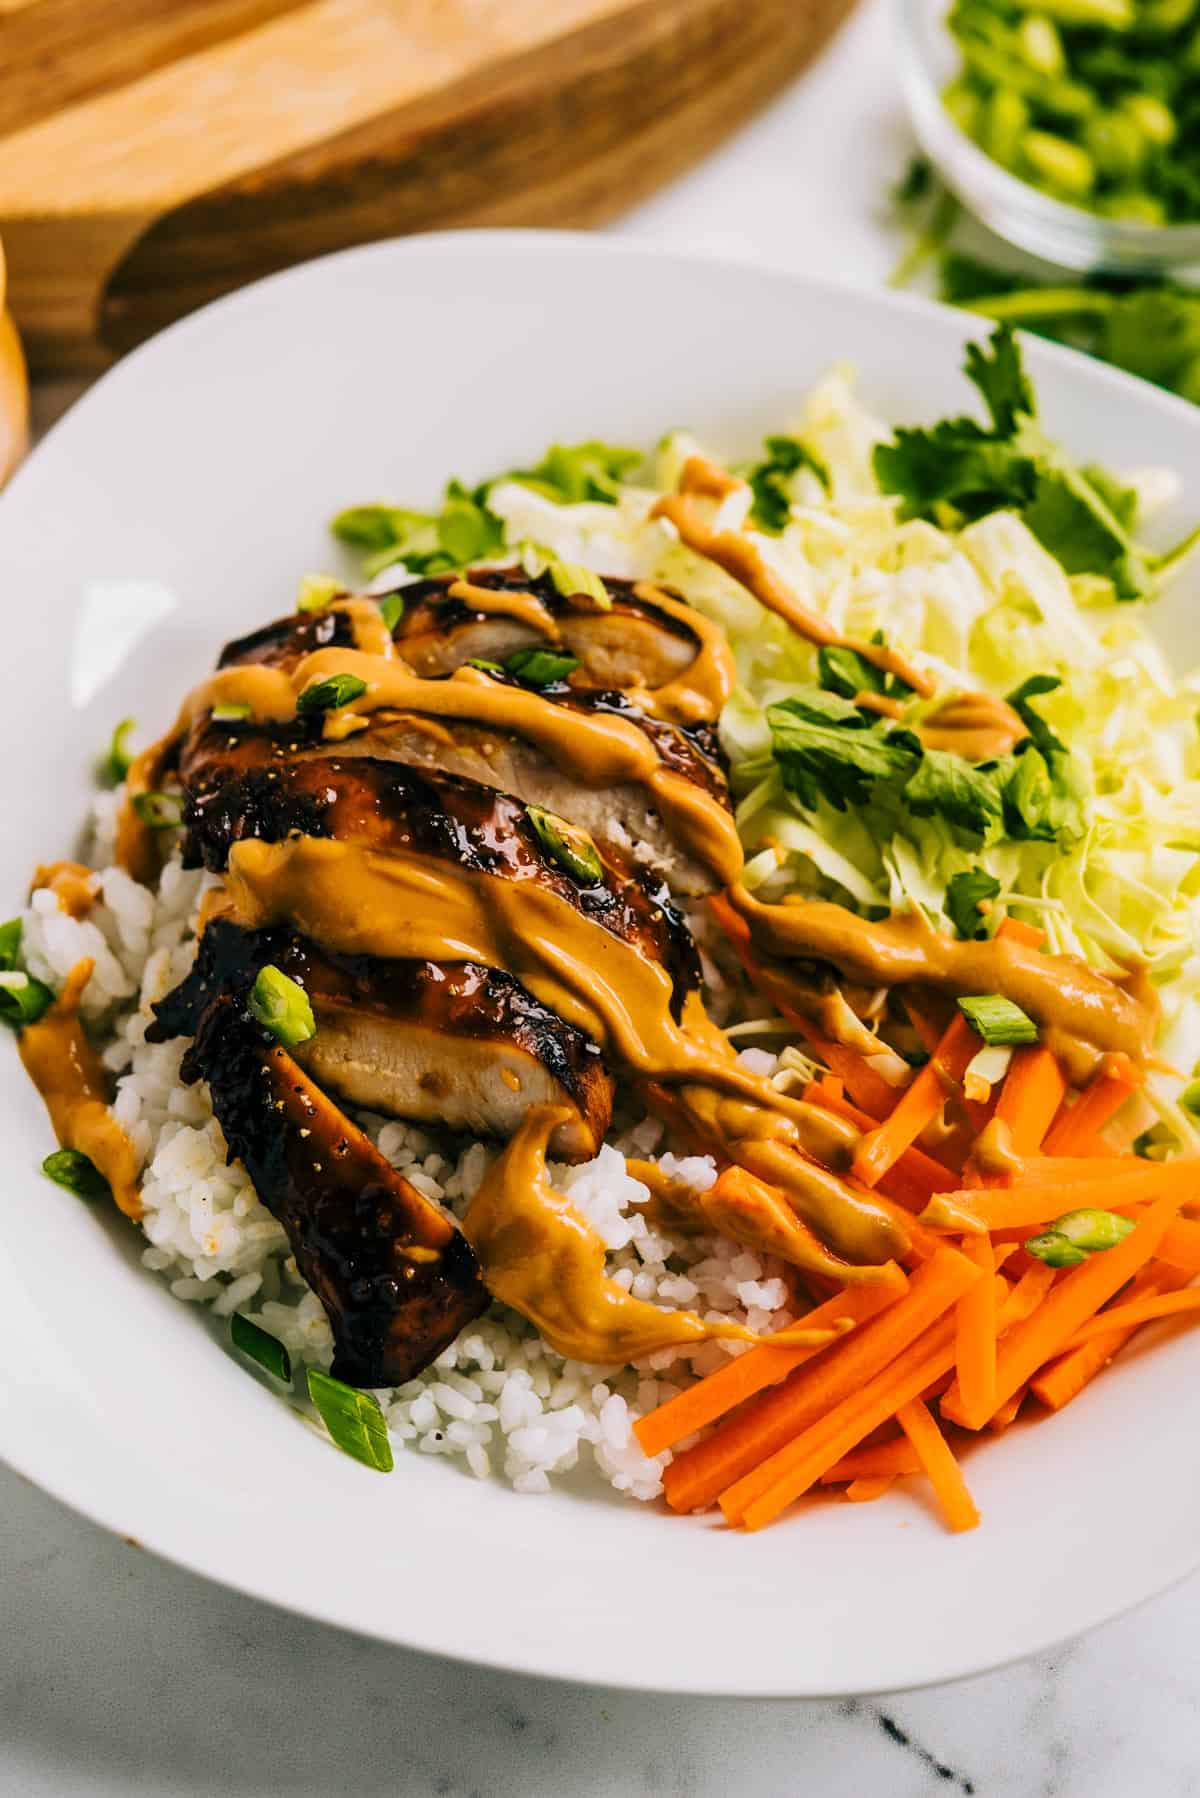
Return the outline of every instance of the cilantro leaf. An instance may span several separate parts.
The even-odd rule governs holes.
[[[920,757],[920,745],[907,732],[884,733],[865,726],[860,713],[857,727],[846,716],[838,723],[817,723],[811,702],[792,698],[767,708],[774,753],[785,786],[807,810],[815,810],[821,797],[837,811],[867,804],[877,783],[902,781],[912,773]],[[834,696],[821,693],[820,700],[832,701]]]
[[[994,843],[1004,832],[1003,792],[994,774],[952,752],[926,749],[919,765],[904,790],[903,797],[907,806],[918,817],[940,818],[978,840],[982,847]]]
[[[906,517],[932,517],[939,505],[950,503],[969,521],[1006,507],[1023,508],[1034,495],[1036,475],[1034,462],[1005,442],[996,440],[969,418],[947,419],[930,428],[897,428],[891,442],[877,445],[873,453],[874,471],[883,490],[902,496]]]
[[[827,493],[831,485],[828,468],[798,439],[783,434],[765,438],[766,458],[747,471],[746,478],[754,496],[750,521],[759,528],[774,533],[781,532],[787,524],[792,501],[788,481],[799,469],[806,468],[815,474]]]
[[[860,710],[843,695],[814,687],[804,687],[783,703],[794,714],[816,724],[838,726],[853,729],[867,729],[869,721]]]
[[[884,693],[885,679],[882,671],[855,651],[846,647],[822,645],[818,653],[818,670],[821,687],[848,700],[852,700],[860,693],[866,692],[880,694]]]
[[[991,417],[995,436],[1009,439],[1015,432],[1022,417],[1033,419],[1036,415],[1036,402],[1032,386],[1024,370],[1020,352],[1010,328],[1003,324],[998,326],[987,347],[971,340],[966,347],[965,374],[982,395]]]
[[[959,936],[966,939],[979,939],[986,936],[987,929],[979,906],[992,900],[1001,892],[1001,883],[983,869],[976,867],[954,874],[947,886],[944,901],[944,908]]]
[[[553,444],[538,463],[527,469],[516,469],[495,477],[484,485],[489,487],[501,480],[510,480],[529,487],[558,504],[571,504],[586,501],[614,504],[619,496],[619,487],[644,461],[642,451],[609,444],[599,440],[588,440],[574,445]]]

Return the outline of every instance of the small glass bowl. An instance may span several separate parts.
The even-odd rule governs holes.
[[[1017,247],[1076,271],[1100,270],[1145,276],[1200,263],[1200,223],[1159,226],[1106,217],[1050,197],[1010,173],[985,153],[961,130],[942,104],[942,89],[961,67],[960,51],[944,23],[947,0],[894,0],[902,82],[917,138],[947,186],[984,225]]]

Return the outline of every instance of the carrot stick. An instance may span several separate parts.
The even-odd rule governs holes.
[[[674,1510],[690,1511],[713,1502],[720,1493],[867,1382],[943,1314],[980,1275],[980,1269],[956,1251],[943,1246],[914,1272],[904,1296],[795,1372],[784,1385],[759,1397],[755,1403],[678,1457],[664,1470],[664,1486],[668,1502]]]
[[[955,1232],[1019,1230],[1047,1223],[1080,1205],[1121,1210],[1162,1197],[1172,1197],[1177,1206],[1198,1195],[1200,1170],[1195,1162],[1158,1164],[1143,1162],[1102,1182],[1088,1182],[1084,1191],[1077,1185],[1016,1186],[1003,1188],[971,1188],[935,1195],[917,1220],[925,1229]]]
[[[972,1410],[994,1408],[996,1374],[996,1319],[995,1280],[987,1278],[974,1283],[958,1301],[956,1348],[957,1380],[965,1402]],[[962,1250],[989,1275],[995,1270],[991,1242],[985,1237],[965,1239]]]
[[[1181,1200],[1167,1194],[1155,1202],[1123,1241],[1070,1270],[1028,1318],[1011,1329],[999,1344],[994,1409],[998,1408],[1050,1358],[1060,1354],[1078,1329],[1154,1256]],[[942,1402],[942,1415],[977,1430],[989,1420],[987,1411],[966,1407],[959,1395],[949,1395]]]
[[[1008,1129],[1012,1147],[1017,1154],[1028,1154],[1037,1149],[1063,1101],[1067,1083],[1051,1050],[1038,1044],[1017,1049],[1013,1056],[996,1105],[995,1118]]]
[[[947,1525],[954,1533],[976,1528],[981,1518],[953,1454],[925,1405],[917,1398],[900,1408],[897,1414],[901,1427],[922,1461],[923,1469],[932,1485]]]
[[[1114,1054],[1105,1058],[1100,1068],[1072,1107],[1061,1109],[1045,1139],[1045,1152],[1053,1157],[1085,1154],[1093,1138],[1142,1084],[1141,1075],[1127,1056]]]
[[[1021,1275],[1006,1301],[998,1323],[998,1334],[1022,1321],[1037,1309],[1053,1285],[1057,1271],[1041,1261],[1033,1260]]]
[[[1200,1222],[1177,1218],[1170,1226],[1159,1247],[1158,1259],[1169,1264],[1172,1269],[1183,1271],[1192,1276],[1200,1272]]]
[[[1070,1352],[1115,1330],[1136,1328],[1142,1324],[1156,1319],[1194,1311],[1200,1308],[1200,1288],[1190,1287],[1183,1290],[1146,1297],[1114,1307],[1081,1326],[1066,1344],[1066,1351]]]
[[[996,933],[998,938],[1008,939],[1030,948],[1039,948],[1044,940],[1045,932],[1040,928],[1008,916],[1001,923]]]
[[[844,1496],[847,1501],[854,1503],[871,1502],[885,1495],[894,1482],[892,1476],[881,1476],[874,1478],[866,1478],[853,1481],[847,1486]]]
[[[644,1453],[654,1456],[719,1418],[750,1397],[781,1380],[822,1350],[818,1347],[773,1345],[769,1340],[733,1360],[636,1422],[633,1431]],[[838,1319],[849,1318],[859,1325],[896,1301],[908,1289],[907,1277],[897,1268],[886,1282],[842,1290],[799,1320],[804,1328],[828,1328]]]
[[[821,1475],[820,1484],[846,1483],[863,1479],[892,1478],[920,1471],[920,1460],[908,1439],[902,1435],[894,1440],[871,1448],[861,1448],[834,1465]]]
[[[1013,1422],[1029,1390],[1028,1386],[1023,1386],[995,1412],[989,1421],[989,1428],[996,1432],[1002,1432]]]
[[[1200,1198],[1200,1157],[1187,1157],[1164,1162],[1148,1161],[1132,1155],[1115,1157],[1095,1156],[1061,1158],[1038,1155],[1019,1159],[1010,1171],[1010,1182],[1015,1187],[1120,1185],[1128,1180],[1149,1190],[1157,1178],[1168,1172],[1174,1179],[1190,1179]]]
[[[957,1174],[941,1162],[915,1146],[907,1148],[880,1182],[880,1190],[912,1209],[919,1210],[935,1192],[947,1190],[957,1185]],[[826,1078],[810,1084],[804,1095],[807,1100],[853,1123],[863,1131],[870,1131],[879,1121],[846,1099],[841,1092],[841,1082]]]
[[[1039,1400],[1051,1410],[1061,1409],[1079,1394],[1125,1345],[1135,1332],[1136,1325],[1119,1329],[1109,1329],[1080,1347],[1068,1352],[1041,1369],[1031,1383],[1031,1389]],[[1190,1275],[1156,1262],[1141,1273],[1128,1290],[1130,1298],[1137,1299],[1176,1289],[1185,1284]],[[1099,1312],[1097,1321],[1109,1318],[1118,1307],[1113,1307],[1108,1311]]]
[[[757,1530],[773,1520],[879,1424],[892,1417],[953,1363],[955,1334],[953,1318],[942,1317],[860,1390],[850,1395],[746,1477],[721,1494],[721,1506],[729,1521]]]
[[[873,1187],[938,1114],[947,1097],[948,1087],[961,1082],[967,1066],[979,1049],[980,1040],[961,1013],[955,1014],[928,1062],[902,1094],[888,1117],[862,1140],[852,1166],[853,1175]]]

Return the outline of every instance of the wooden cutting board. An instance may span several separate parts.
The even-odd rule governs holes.
[[[483,224],[581,226],[608,220],[708,151],[809,61],[854,0],[0,0],[0,233],[8,252],[10,301],[35,369],[94,369],[171,319],[248,280],[304,258],[363,240],[422,229]]]

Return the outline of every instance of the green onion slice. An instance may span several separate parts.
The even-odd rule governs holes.
[[[971,1025],[989,1046],[1013,1046],[1033,1044],[1039,1040],[1038,1026],[1023,1010],[1011,1001],[999,995],[961,996],[956,1003]]]
[[[583,595],[593,600],[600,610],[612,609],[612,599],[600,577],[584,566],[560,561],[556,559],[550,562],[548,571],[556,591],[565,598]]]
[[[17,917],[0,924],[0,971],[11,971],[15,966],[17,956],[19,952],[22,934],[22,919]]]
[[[386,595],[381,599],[379,608],[382,621],[389,632],[393,632],[404,615],[405,607],[405,599],[402,592],[394,592]]]
[[[182,824],[183,808],[180,797],[157,790],[151,790],[133,795],[131,803],[136,816],[154,830],[163,830],[175,828]]]
[[[481,658],[469,658],[466,665],[491,675],[505,676],[506,670],[501,663]]]
[[[330,574],[310,573],[301,578],[296,601],[297,613],[314,613],[324,611],[337,596],[344,591],[343,583]]]
[[[308,1368],[307,1383],[309,1395],[335,1443],[346,1453],[366,1466],[385,1473],[393,1471],[394,1459],[382,1409],[373,1394],[355,1389],[316,1368]]]
[[[1041,1235],[1027,1240],[1024,1246],[1029,1253],[1053,1266],[1076,1265],[1093,1253],[1106,1251],[1121,1242],[1135,1227],[1133,1220],[1118,1213],[1095,1208],[1081,1208],[1062,1215]]]
[[[248,703],[238,702],[226,702],[213,706],[210,715],[213,722],[220,723],[233,723],[242,722],[250,718],[252,709]]]
[[[50,988],[24,971],[12,969],[0,970],[0,1020],[16,1028],[22,1027],[35,1021],[49,1008],[54,996]]]
[[[239,1313],[231,1318],[231,1339],[235,1347],[280,1381],[290,1384],[292,1376],[290,1357],[287,1350],[279,1340],[246,1317]]]
[[[517,650],[508,657],[504,668],[524,684],[538,688],[544,688],[562,681],[579,666],[579,659],[573,655],[532,647]]]
[[[111,1193],[110,1185],[88,1156],[74,1149],[67,1148],[54,1151],[45,1158],[42,1164],[42,1172],[58,1185],[87,1200],[97,1200],[109,1197]]]
[[[1049,1231],[1029,1239],[1023,1244],[1026,1252],[1050,1266],[1056,1268],[1078,1265],[1088,1259],[1088,1252],[1071,1243],[1068,1238],[1055,1231]]]
[[[346,705],[367,691],[367,683],[359,677],[349,673],[338,673],[310,686],[301,693],[296,702],[297,712],[304,714],[336,709]]]
[[[285,1047],[290,1048],[302,1044],[315,1036],[316,1027],[310,1000],[304,988],[271,963],[260,968],[249,997],[249,1008],[256,1021],[266,1028]]]
[[[564,871],[580,884],[593,885],[603,878],[603,864],[592,839],[586,832],[554,814],[531,804],[526,808],[529,821],[542,846]]]
[[[128,747],[128,739],[135,726],[135,721],[131,716],[121,720],[113,730],[107,750],[101,761],[101,776],[108,784],[115,786],[124,781],[134,758]]]

